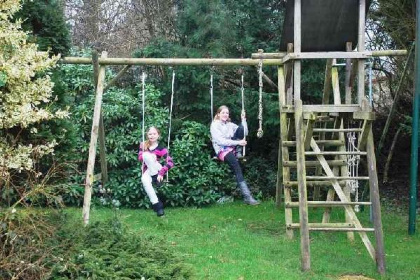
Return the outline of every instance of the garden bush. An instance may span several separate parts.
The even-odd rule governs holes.
[[[32,280],[45,279],[183,279],[191,279],[192,271],[190,267],[184,263],[182,257],[176,254],[164,240],[140,235],[130,232],[120,223],[120,219],[117,215],[107,221],[93,223],[80,230],[80,222],[69,218],[61,211],[30,208],[22,209],[11,208],[7,211],[0,212],[0,267],[0,279]]]

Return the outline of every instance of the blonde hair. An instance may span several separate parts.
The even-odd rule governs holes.
[[[229,112],[229,108],[225,105],[220,106],[217,110],[216,113],[216,115],[214,117],[213,121],[219,120],[220,118],[219,113],[220,115],[220,113],[223,109],[227,109]],[[229,122],[232,120],[229,118],[226,120]]]
[[[143,147],[144,151],[146,151],[150,148],[151,144],[149,140],[146,140],[144,145]],[[154,126],[152,126],[148,128],[147,133],[152,129],[154,129],[157,131],[159,138],[161,134],[159,129]]]

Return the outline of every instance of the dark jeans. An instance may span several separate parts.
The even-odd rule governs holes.
[[[227,163],[234,174],[236,178],[238,184],[244,181],[243,173],[238,160],[236,156],[232,153],[234,152],[230,152],[224,157],[224,161]]]

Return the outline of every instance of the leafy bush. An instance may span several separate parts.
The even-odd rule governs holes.
[[[121,224],[118,217],[105,222],[94,223],[81,230],[79,222],[70,220],[62,211],[43,210],[31,208],[23,209],[12,208],[7,211],[0,212],[0,266],[0,279],[32,280],[45,279],[184,279],[190,279],[192,274],[191,268],[183,263],[182,258],[174,253],[169,245],[165,241],[128,232]]]
[[[226,164],[221,163],[211,158],[212,153],[212,149],[209,145],[210,141],[209,128],[196,122],[186,121],[180,130],[177,134],[171,149],[171,153],[175,162],[175,168],[171,170],[170,180],[171,184],[164,188],[163,191],[167,203],[176,206],[193,205],[200,206],[214,203],[220,198],[226,194],[230,194],[235,187],[234,180],[229,180],[230,171]]]
[[[276,188],[277,176],[277,166],[272,164],[271,162],[261,157],[257,157],[254,155],[250,155],[247,159],[246,163],[242,164],[243,166],[244,176],[248,183],[252,193],[264,198],[269,197],[274,197]]]
[[[150,237],[146,237],[128,232],[120,223],[117,218],[106,222],[98,222],[90,225],[82,231],[74,229],[78,227],[64,227],[57,233],[58,239],[51,245],[58,245],[59,250],[53,253],[57,256],[62,255],[58,262],[52,262],[52,271],[49,279],[191,279],[192,271],[190,267],[183,263],[182,259],[171,250],[166,242]]]

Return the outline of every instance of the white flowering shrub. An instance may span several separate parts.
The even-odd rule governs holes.
[[[0,179],[0,190],[9,183],[12,175],[25,171],[34,171],[34,159],[39,159],[44,155],[52,153],[56,144],[56,140],[40,141],[36,127],[41,122],[58,118],[64,118],[68,116],[67,110],[51,110],[50,105],[53,101],[52,92],[53,84],[50,78],[49,72],[60,57],[56,56],[50,57],[47,52],[38,52],[37,45],[27,42],[27,33],[21,30],[21,21],[11,22],[13,15],[20,7],[20,0],[1,0],[0,5]],[[36,142],[29,139],[37,138]]]

